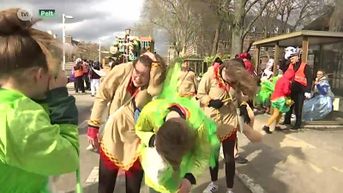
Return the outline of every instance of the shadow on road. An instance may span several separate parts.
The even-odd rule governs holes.
[[[264,190],[271,193],[273,192],[284,193],[288,193],[288,184],[287,184],[279,179],[279,176],[287,176],[287,169],[284,164],[288,159],[293,158],[302,160],[306,160],[305,155],[300,147],[292,147],[287,145],[285,141],[286,135],[281,132],[274,132],[270,135],[265,135],[262,143],[252,144],[254,143],[249,143],[241,148],[245,151],[240,154],[243,156],[247,156],[250,161],[245,165],[239,165],[238,168],[239,172],[247,175],[254,180],[257,184],[261,185]]]

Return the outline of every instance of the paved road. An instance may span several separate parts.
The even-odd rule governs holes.
[[[247,141],[245,137],[240,136],[240,145],[241,153],[249,159],[250,163],[246,165],[237,167],[239,172],[248,176],[255,192],[282,193],[323,193],[335,193],[342,192],[341,185],[343,182],[343,145],[342,141],[343,135],[343,128],[336,129],[322,129],[318,130],[312,129],[305,129],[297,133],[283,132],[275,132],[270,135],[265,135],[262,143],[256,144],[252,144]],[[263,115],[256,118],[255,128],[261,130],[263,123],[265,123],[268,117],[267,115]]]
[[[87,151],[86,148],[88,144],[86,136],[86,124],[85,120],[89,118],[92,105],[93,98],[88,94],[79,94],[75,95],[78,108],[80,121],[79,120],[80,132],[80,145],[81,179],[83,188],[85,193],[97,193],[97,174],[98,158],[98,154],[90,151]],[[75,174],[73,173],[53,178],[54,184],[55,192],[61,193],[66,192],[70,193],[73,192],[76,183],[75,178]],[[210,180],[209,172],[205,170],[204,175],[197,179],[197,185],[193,187],[193,193],[200,193],[206,187]],[[235,180],[235,185],[234,189],[235,193],[251,193],[237,177]],[[125,178],[123,177],[123,173],[121,173],[119,179],[118,177],[115,193],[125,193]],[[225,178],[223,170],[223,164],[221,164],[219,176],[220,191],[217,193],[225,193]],[[140,193],[148,193],[148,189],[143,185]],[[71,95],[75,92],[70,91]]]
[[[239,141],[240,151],[242,155],[247,157],[249,164],[243,165],[237,165],[238,176],[241,178],[235,178],[235,193],[249,193],[250,191],[258,193],[322,193],[336,193],[341,192],[341,185],[343,182],[343,129],[306,129],[297,133],[275,132],[271,135],[264,135],[263,142],[255,144],[249,143],[247,139],[243,136],[239,135]],[[85,135],[86,127],[84,120],[88,118],[92,104],[92,98],[88,95],[81,95],[76,95],[80,118],[81,171],[82,179],[82,184],[86,193],[96,193],[97,185],[97,177],[96,168],[98,164],[98,154],[86,150],[88,143]],[[54,179],[58,192],[73,192],[75,183],[75,178],[74,174],[69,174]],[[209,176],[206,170],[203,175],[198,180],[198,184],[192,188],[194,193],[200,193],[205,188],[209,181]],[[255,129],[261,130],[262,124],[266,122],[268,115],[261,115],[256,118]],[[115,192],[120,193],[124,193],[124,179],[121,175],[118,180]],[[225,193],[225,186],[223,168],[221,167],[219,179],[221,189],[219,193]],[[147,193],[147,188],[143,185],[141,193]],[[240,179],[249,187],[249,189],[244,185]]]

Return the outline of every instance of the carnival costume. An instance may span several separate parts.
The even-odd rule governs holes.
[[[48,92],[47,99],[40,104],[34,101],[18,91],[0,88],[0,168],[0,193],[49,193],[48,182],[48,177],[74,171],[78,169],[79,165],[79,151],[78,130],[77,126],[78,120],[77,111],[74,97],[68,95],[67,88],[60,88],[54,89]],[[81,191],[78,188],[76,192]]]
[[[294,76],[294,71],[292,71],[288,70],[279,80],[277,80],[274,91],[271,97],[272,107],[278,109],[280,112],[285,113],[289,111],[289,108],[291,104],[290,99],[288,98],[291,93],[291,81]]]
[[[303,112],[303,120],[305,121],[309,121],[322,119],[326,117],[333,109],[333,101],[334,95],[331,90],[327,77],[323,76],[318,82],[319,83],[315,85],[314,90],[314,96],[310,99],[304,101]]]
[[[206,116],[196,101],[189,98],[181,97],[178,94],[177,88],[178,74],[180,72],[179,65],[175,64],[171,71],[170,69],[162,92],[157,99],[147,104],[143,109],[136,124],[136,133],[141,139],[142,144],[141,157],[141,163],[145,173],[145,181],[147,185],[159,192],[166,193],[175,193],[179,187],[181,181],[187,173],[197,176],[203,172],[208,166],[215,166],[216,151],[219,147],[219,142],[217,136],[216,123]],[[172,106],[177,106],[185,115],[185,119],[189,125],[196,133],[196,140],[193,149],[183,157],[179,170],[176,171],[159,157],[157,152],[153,148],[149,147],[149,142],[151,138],[157,131],[164,122],[165,117],[169,113]]]
[[[197,91],[197,83],[196,76],[194,72],[190,70],[186,70],[188,71],[181,71],[179,72],[178,85],[178,91],[180,96],[183,97],[192,97],[196,95]]]
[[[132,83],[131,76],[133,69],[133,65],[131,62],[115,66],[102,82],[99,92],[96,97],[96,102],[94,105],[89,126],[100,127],[102,118],[108,102],[110,102],[109,109],[109,117],[104,127],[104,130],[100,145],[100,155],[102,159],[106,161],[105,164],[110,167],[119,167],[120,169],[127,170],[132,167],[138,158],[138,154],[137,150],[138,144],[138,139],[134,131],[134,114],[140,102],[134,100],[138,95],[140,99],[151,100],[153,95],[157,93],[158,89],[156,85],[152,90],[148,85],[148,88],[135,88]],[[149,84],[150,86],[159,73],[156,73],[156,68],[160,71],[160,67],[153,65],[151,68],[151,80]],[[92,130],[87,131],[92,133]]]

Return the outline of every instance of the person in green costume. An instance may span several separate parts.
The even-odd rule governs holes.
[[[27,11],[19,9],[7,9],[0,12],[0,110],[0,193],[49,193],[48,181],[49,177],[78,170],[79,166],[79,146],[77,125],[78,121],[78,115],[75,100],[72,96],[68,96],[66,85],[67,81],[65,74],[61,71],[57,61],[53,59],[49,51],[56,45],[53,38],[49,34],[32,28],[34,22]]]
[[[157,192],[166,193],[172,193],[176,192],[183,193],[188,193],[191,189],[191,185],[196,183],[196,176],[200,174],[209,166],[215,166],[216,151],[219,147],[219,142],[216,132],[216,123],[207,117],[195,100],[179,96],[177,90],[177,85],[179,69],[179,65],[175,65],[168,73],[162,93],[154,100],[150,102],[144,107],[139,116],[135,126],[136,133],[141,140],[140,160],[144,171],[146,184]]]

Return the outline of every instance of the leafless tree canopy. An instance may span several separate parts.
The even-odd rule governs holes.
[[[151,28],[162,28],[168,31],[170,44],[174,44],[178,53],[184,53],[191,48],[196,49],[198,54],[203,55],[214,55],[219,52],[230,53],[233,55],[243,51],[243,43],[247,36],[256,35],[261,38],[294,31],[302,28],[320,16],[336,3],[334,14],[340,19],[331,19],[330,24],[332,31],[341,31],[342,25],[342,17],[343,1],[339,0],[162,0],[146,0],[145,5],[142,23],[136,27],[141,31],[153,30]]]

